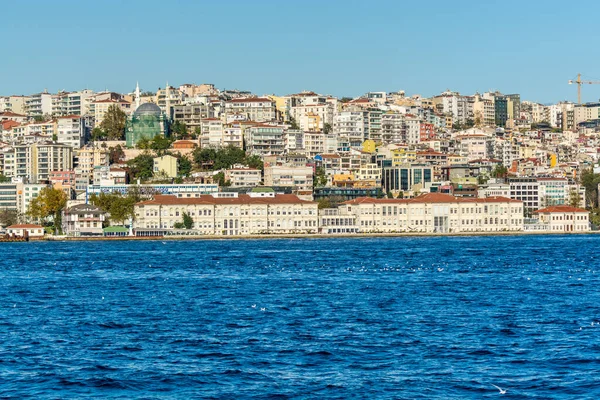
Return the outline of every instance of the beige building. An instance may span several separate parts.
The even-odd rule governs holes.
[[[226,102],[225,107],[226,114],[243,114],[247,119],[258,122],[266,122],[275,121],[277,113],[276,111],[275,102],[268,98],[256,97],[252,97],[248,98],[237,98]]]
[[[111,106],[116,105],[119,107],[128,115],[130,114],[132,110],[131,103],[127,101],[123,100],[106,99],[92,102],[92,107],[94,111],[94,115],[95,125],[99,126],[102,122],[106,113]]]
[[[586,232],[590,231],[589,217],[589,213],[586,209],[577,208],[566,205],[560,205],[556,206],[551,206],[535,211],[539,219],[539,223],[544,229],[544,231],[557,233],[582,232]]]
[[[353,215],[357,218],[355,223],[360,232],[366,233],[373,232],[402,232],[409,233],[413,232],[434,233],[481,232],[511,232],[523,230],[523,205],[521,201],[498,197],[491,197],[483,199],[475,198],[458,198],[450,195],[435,193],[428,193],[412,199],[388,199],[360,198],[346,202],[338,208],[341,215]]]
[[[33,224],[18,224],[7,227],[7,233],[9,234],[24,237],[22,236],[35,237],[43,237],[45,234],[44,228],[42,226]]]
[[[154,158],[153,163],[153,171],[155,175],[161,175],[165,176],[169,178],[176,178],[178,174],[178,159],[171,155],[166,155]]]
[[[175,224],[182,221],[184,212],[190,215],[194,222],[193,229],[197,234],[212,235],[244,235],[272,233],[316,233],[318,229],[318,203],[300,200],[296,195],[277,195],[272,192],[240,194],[234,193],[216,193],[212,195],[200,195],[193,197],[158,195],[152,200],[142,202],[135,204],[135,229],[157,229],[166,230],[173,229]]]
[[[260,185],[262,178],[262,174],[259,169],[245,168],[233,168],[225,171],[225,180],[229,180],[231,183],[231,187],[252,187]]]
[[[109,154],[108,150],[97,145],[90,144],[88,146],[75,150],[75,159],[76,163],[75,168],[78,175],[91,178],[93,175],[94,168],[98,166],[109,166]]]
[[[264,174],[264,182],[265,186],[287,186],[292,187],[295,192],[305,194],[312,193],[313,187],[313,168],[308,166],[297,166],[275,165],[265,163]]]

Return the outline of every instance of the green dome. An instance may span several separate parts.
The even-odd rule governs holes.
[[[160,108],[160,107],[153,103],[146,103],[142,104],[135,110],[134,115],[136,116],[149,115],[156,116],[160,116],[162,112]]]

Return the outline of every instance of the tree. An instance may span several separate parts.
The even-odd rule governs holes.
[[[176,139],[180,139],[186,137],[188,134],[187,128],[186,124],[177,120],[176,120],[171,124],[170,131]]]
[[[192,229],[194,224],[193,218],[187,213],[185,212],[184,211],[182,216],[183,218],[183,224],[186,230],[187,229]]]
[[[195,148],[192,154],[194,162],[198,168],[203,169],[206,167],[214,165],[214,162],[216,158],[216,150],[212,148]],[[208,168],[211,169],[213,168]]]
[[[327,184],[327,177],[325,173],[325,169],[322,167],[318,167],[315,171],[315,175],[314,184],[317,186],[326,186]]]
[[[52,141],[56,143],[58,141],[58,137],[56,133],[55,132],[52,136]]]
[[[190,175],[192,168],[192,164],[188,157],[184,156],[179,156],[178,161],[178,175],[183,177],[187,177]]]
[[[196,127],[192,135],[192,139],[196,139],[201,136],[201,129],[200,127]]]
[[[18,222],[18,215],[16,210],[2,209],[4,210],[0,210],[0,225],[4,226],[4,227],[12,225]]]
[[[587,200],[587,205],[592,208],[598,207],[598,186],[600,183],[600,174],[594,174],[593,169],[587,169],[582,172],[580,179],[580,183],[584,186],[585,190],[585,196]]]
[[[323,128],[323,132],[324,134],[328,134],[332,131],[332,127],[331,124],[327,123],[324,123]]]
[[[237,147],[230,145],[216,152],[216,156],[214,166],[214,170],[226,169],[231,168],[235,164],[242,164],[246,158],[246,154],[243,149]]]
[[[172,141],[172,140],[162,135],[156,135],[150,142],[150,148],[155,151],[158,156],[159,154],[159,156],[164,154],[166,150],[170,148]]]
[[[120,145],[117,145],[117,146],[109,148],[109,160],[110,164],[116,164],[120,163],[125,159],[125,155],[124,151]]]
[[[332,205],[330,200],[328,197],[324,197],[318,200],[318,209],[332,208]]]
[[[213,176],[213,181],[217,182],[220,187],[226,187],[231,186],[231,181],[229,180],[225,180],[225,176],[223,172],[219,172],[214,175]]]
[[[345,103],[349,102],[353,100],[351,97],[342,97],[340,100],[341,103]]]
[[[128,161],[127,164],[130,170],[130,174],[132,179],[140,179],[143,181],[150,179],[153,175],[154,159],[152,155],[146,152],[137,156],[133,159]]]
[[[393,199],[394,198],[392,192],[388,190],[387,192],[387,196],[389,199]]]
[[[125,113],[119,106],[115,105],[111,105],[106,112],[100,125],[100,128],[105,132],[108,139],[111,140],[123,140],[125,131],[127,117]]]
[[[136,144],[136,148],[143,150],[147,150],[151,148],[151,142],[148,138],[142,137]]]
[[[91,136],[91,140],[94,141],[98,141],[106,138],[106,132],[105,132],[101,129],[99,127],[95,127],[92,129]]]
[[[116,192],[114,193],[101,193],[98,195],[94,194],[90,196],[90,203],[99,207],[109,213],[111,222],[122,225],[128,220],[134,217],[134,205],[141,200],[138,193],[131,192],[124,196]]]
[[[299,130],[300,128],[300,127],[294,117],[290,116],[289,120],[290,128],[291,129],[295,130]]]
[[[4,183],[11,182],[11,178],[6,176],[1,173],[0,174],[0,183]]]
[[[508,173],[508,168],[503,165],[499,164],[498,163],[492,172],[492,176],[496,178],[506,178],[506,177]]]
[[[67,203],[67,195],[61,190],[48,187],[42,189],[36,198],[32,199],[29,205],[28,215],[35,219],[45,220],[48,217],[52,215],[55,231],[62,233],[62,211],[65,207]]]
[[[581,195],[580,195],[578,190],[574,189],[571,189],[569,195],[569,205],[573,207],[579,208],[582,200]]]
[[[251,155],[253,156],[246,157],[245,164],[249,166],[250,168],[259,169],[262,171],[264,170],[264,163],[260,156],[256,155]]]

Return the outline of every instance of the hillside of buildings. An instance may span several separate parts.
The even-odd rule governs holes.
[[[143,92],[138,85],[132,93],[82,91],[52,93],[42,92],[24,96],[0,95],[0,226],[10,234],[102,235],[111,236],[223,235],[316,233],[507,232],[586,232],[599,226],[598,189],[600,182],[600,102],[580,104],[565,102],[549,105],[521,99],[520,95],[491,92],[468,95],[447,91],[429,98],[397,92],[370,92],[357,98],[339,98],[307,91],[285,95],[259,94],[235,90],[218,90],[213,84],[183,85]]]

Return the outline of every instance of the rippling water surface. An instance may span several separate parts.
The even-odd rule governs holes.
[[[481,237],[192,241],[33,243],[0,244],[0,397],[29,398],[340,398],[397,398],[416,399],[447,398],[496,398],[500,395],[492,384],[509,389],[504,398],[600,398],[600,269],[597,236]]]

